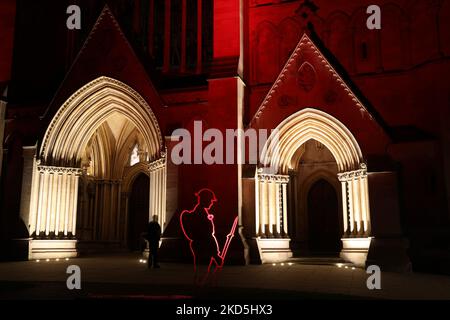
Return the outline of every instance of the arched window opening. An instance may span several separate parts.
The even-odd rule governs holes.
[[[140,162],[139,153],[139,147],[137,143],[136,143],[131,152],[130,157],[130,166],[136,165],[135,164]]]

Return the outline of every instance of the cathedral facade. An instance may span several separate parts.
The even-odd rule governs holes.
[[[367,28],[367,7],[374,1],[276,0],[196,0],[40,1],[11,0],[0,3],[0,84],[3,95],[0,102],[1,258],[6,260],[74,257],[99,252],[136,251],[142,249],[141,237],[149,220],[156,214],[162,227],[161,258],[167,261],[189,261],[190,253],[180,227],[180,213],[196,204],[196,192],[207,187],[218,198],[213,208],[218,246],[223,246],[236,216],[239,220],[226,258],[229,263],[273,263],[301,257],[337,257],[361,267],[377,263],[383,270],[447,272],[450,268],[450,0],[380,0],[381,29]],[[172,158],[180,139],[176,133],[182,128],[195,135],[196,123],[222,133],[235,129],[237,140],[251,132],[276,132],[261,143],[257,162],[179,163]],[[80,7],[81,28],[69,29],[66,24],[70,4]],[[248,161],[250,151],[244,139],[232,149]]]

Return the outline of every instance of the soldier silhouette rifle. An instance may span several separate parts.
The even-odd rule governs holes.
[[[210,189],[204,188],[199,191],[195,194],[197,198],[197,203],[192,210],[184,210],[180,216],[180,225],[185,236],[189,242],[189,246],[193,257],[194,271],[197,279],[197,266],[199,257],[206,257],[209,262],[206,274],[203,279],[206,280],[214,266],[214,273],[222,268],[224,263],[227,252],[235,231],[237,223],[237,216],[235,219],[230,232],[227,236],[225,243],[221,251],[215,233],[214,215],[210,211],[212,207],[217,201],[215,194]]]

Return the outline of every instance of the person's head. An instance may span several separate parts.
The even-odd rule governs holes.
[[[152,218],[154,222],[158,222],[158,216],[157,215],[153,215]]]
[[[217,199],[213,191],[209,190],[211,189],[204,188],[199,191],[195,194],[197,197],[198,204],[202,207],[206,209],[210,209],[215,202],[217,202]]]

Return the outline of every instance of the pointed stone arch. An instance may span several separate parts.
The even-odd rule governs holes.
[[[282,66],[292,53],[300,39],[301,33],[300,34],[301,27],[300,23],[293,17],[288,17],[283,19],[278,26],[278,31],[280,35],[280,58],[279,65]]]
[[[139,162],[132,166],[127,168],[125,171],[123,181],[122,187],[122,191],[127,193],[130,192],[133,183],[137,176],[142,173],[147,174],[145,175],[150,176],[149,165],[143,162]]]
[[[261,157],[261,167],[270,167],[275,173],[282,174],[288,173],[291,160],[298,148],[308,140],[313,139],[322,143],[328,148],[335,158],[338,165],[339,171],[343,172],[359,169],[363,159],[361,150],[356,140],[352,134],[340,121],[326,113],[316,109],[307,108],[291,115],[279,124],[269,138],[263,150]]]
[[[353,71],[352,31],[350,24],[350,18],[347,13],[339,10],[331,13],[326,20],[327,22],[326,24],[327,46],[330,50],[338,59],[343,66],[349,71]]]
[[[163,143],[162,135],[156,117],[147,103],[137,92],[127,85],[117,80],[106,77],[99,77],[84,86],[76,92],[66,101],[53,118],[45,133],[43,141],[40,149],[39,158],[42,164],[58,166],[68,166],[77,167],[80,163],[83,151],[96,129],[112,114],[116,112],[126,117],[143,135],[150,161],[158,159]]]
[[[401,7],[393,3],[389,3],[382,6],[383,18],[383,26],[380,32],[381,53],[383,69],[386,70],[398,70],[407,67],[409,60],[409,35],[408,31],[409,25],[407,16]]]

